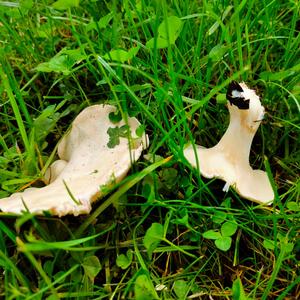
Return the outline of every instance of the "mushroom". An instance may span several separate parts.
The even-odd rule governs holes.
[[[46,172],[45,181],[50,184],[41,188],[29,188],[21,192],[13,194],[9,197],[0,199],[0,211],[19,214],[23,211],[27,210],[35,214],[43,214],[44,211],[49,211],[54,215],[63,216],[68,214],[72,214],[76,216],[80,214],[88,214],[91,210],[91,204],[103,195],[103,186],[120,181],[125,177],[131,166],[132,162],[136,161],[140,156],[142,151],[147,145],[147,136],[144,134],[140,139],[135,133],[140,124],[136,118],[128,118],[127,122],[122,121],[116,124],[112,123],[109,118],[109,114],[115,112],[116,108],[109,105],[93,105],[83,110],[75,119],[72,124],[71,129],[62,139],[58,145],[58,155],[60,159],[54,162]],[[110,137],[108,133],[111,128],[121,127],[128,124],[128,131],[126,137],[118,137],[119,140],[113,148],[108,144]]]
[[[238,83],[233,80],[229,86],[226,96],[228,101],[227,105],[230,115],[230,122],[228,127],[218,144],[211,148],[206,148],[196,145],[190,145],[184,151],[184,155],[193,167],[197,168],[197,160],[199,163],[199,168],[200,172],[204,177],[209,178],[215,177],[224,180],[226,183],[222,191],[227,191],[231,185],[242,197],[258,203],[266,203],[270,204],[274,199],[274,193],[268,177],[267,173],[261,170],[253,170],[249,163],[249,158],[250,150],[253,138],[264,116],[264,108],[254,90],[249,89],[245,83]]]

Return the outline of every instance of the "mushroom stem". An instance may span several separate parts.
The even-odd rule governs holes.
[[[247,125],[245,122],[246,117],[244,111],[240,112],[238,108],[228,103],[228,107],[230,115],[230,120],[229,125],[226,131],[219,142],[215,147],[221,151],[226,150],[227,156],[235,163],[239,165],[244,167],[249,166],[249,159],[250,151],[253,139],[256,132],[262,120],[252,120],[257,123],[254,125]]]

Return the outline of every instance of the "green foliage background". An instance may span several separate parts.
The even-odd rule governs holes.
[[[198,299],[220,298],[225,299],[291,299],[299,297],[299,190],[299,116],[300,68],[299,1],[195,1],[148,1],[144,0],[108,1],[40,1],[26,0],[17,2],[0,1],[0,115],[0,196],[4,197],[39,181],[55,155],[55,145],[76,115],[85,107],[97,103],[115,104],[121,115],[137,116],[150,138],[150,149],[133,167],[128,178],[95,205],[91,216],[55,218],[48,215],[38,217],[27,213],[19,217],[0,213],[0,294],[5,299],[185,299],[189,296]],[[201,178],[184,160],[182,150],[187,143],[194,142],[209,147],[217,143],[228,125],[228,113],[223,101],[227,86],[232,79],[246,82],[258,92],[266,109],[266,116],[254,140],[250,160],[252,167],[266,169],[275,182],[276,194],[274,205],[263,207],[242,199],[232,190],[225,194],[222,190],[223,182]]]

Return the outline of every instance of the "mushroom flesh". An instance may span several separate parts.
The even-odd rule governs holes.
[[[215,177],[224,180],[226,183],[222,191],[227,191],[231,185],[242,197],[258,203],[270,204],[274,198],[274,193],[268,177],[267,173],[261,170],[253,170],[249,163],[250,150],[253,138],[264,116],[264,108],[254,90],[249,89],[245,83],[238,83],[233,80],[229,86],[226,96],[228,101],[227,105],[230,115],[230,122],[228,127],[218,144],[211,148],[206,148],[196,145],[190,145],[184,151],[185,157],[195,169],[199,165],[200,172],[204,177],[209,178]]]
[[[101,189],[106,185],[120,181],[125,177],[133,162],[139,158],[143,149],[147,146],[147,137],[145,134],[141,137],[136,136],[136,129],[141,125],[136,118],[128,118],[126,124],[123,120],[116,124],[112,123],[109,118],[109,114],[115,112],[116,108],[109,105],[93,105],[83,110],[75,119],[72,124],[71,129],[62,139],[58,145],[58,156],[60,159],[56,161],[50,166],[45,175],[45,181],[49,183],[47,186],[40,188],[29,188],[24,191],[13,194],[9,197],[0,199],[0,211],[19,214],[23,211],[27,211],[37,214],[43,214],[44,211],[49,211],[54,215],[62,216],[69,214],[77,215],[82,214],[88,214],[91,210],[91,203],[100,198],[103,193]],[[108,146],[109,138],[108,130],[111,128],[121,127],[127,124],[128,132],[128,137],[119,137],[119,143],[112,148]]]

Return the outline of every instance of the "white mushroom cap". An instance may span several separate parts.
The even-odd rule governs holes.
[[[85,109],[77,116],[72,124],[70,132],[66,134],[60,142],[58,148],[58,155],[60,159],[54,162],[50,167],[46,175],[46,179],[50,184],[41,188],[28,188],[24,192],[12,194],[10,197],[0,199],[0,208],[3,212],[16,213],[18,214],[27,209],[32,213],[41,214],[45,211],[49,211],[54,215],[62,216],[69,214],[77,215],[90,213],[91,207],[91,203],[103,195],[100,188],[113,182],[117,182],[124,178],[131,166],[132,162],[136,161],[140,156],[142,151],[147,145],[147,139],[146,134],[139,140],[135,133],[140,124],[136,118],[128,118],[128,125],[130,129],[131,138],[137,139],[133,144],[126,138],[120,138],[120,143],[113,148],[108,147],[109,136],[107,132],[109,128],[125,125],[124,120],[114,125],[109,119],[109,113],[114,112],[116,107],[108,105],[94,105]]]
[[[230,123],[225,133],[217,145],[211,148],[206,148],[196,145],[196,152],[192,145],[188,147],[184,150],[184,155],[193,167],[197,167],[197,163],[196,156],[198,159],[200,172],[204,177],[209,178],[215,177],[224,180],[226,183],[223,190],[227,191],[230,185],[244,198],[260,203],[271,203],[274,199],[274,193],[266,172],[259,170],[253,170],[249,163],[249,158],[250,150],[253,138],[264,116],[264,108],[254,90],[249,89],[245,83],[240,83],[232,82],[229,87],[227,94],[228,101],[227,105],[230,115]]]

